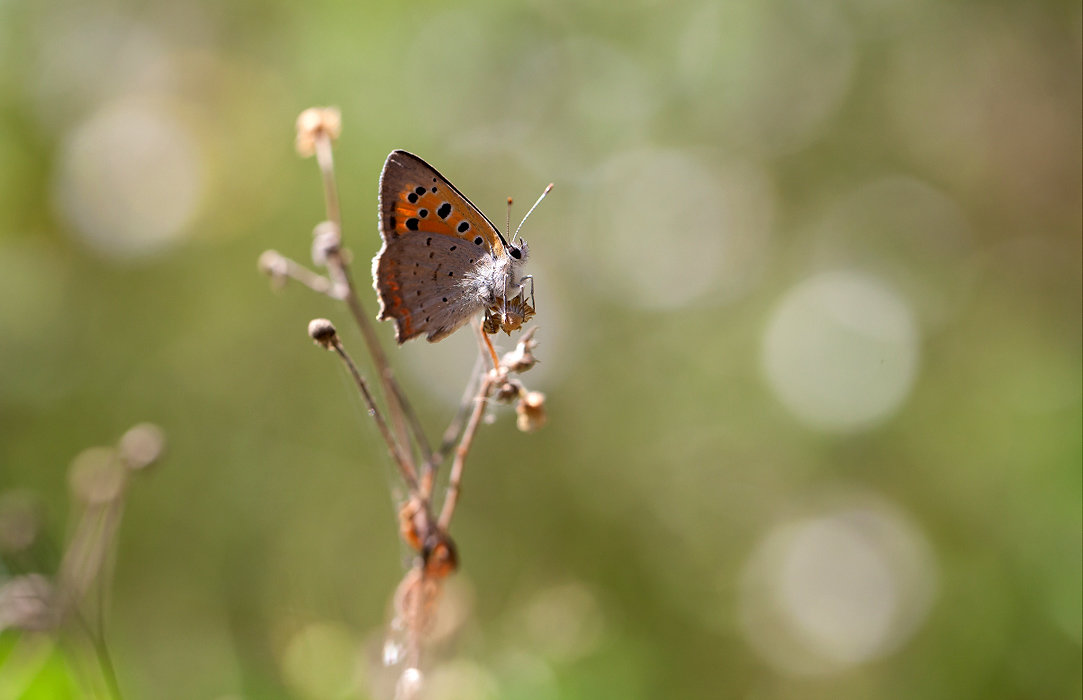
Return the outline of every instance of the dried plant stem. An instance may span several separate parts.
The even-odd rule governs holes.
[[[314,144],[323,182],[325,198],[325,203],[328,220],[335,224],[337,231],[342,232],[341,215],[334,173],[331,137],[325,132],[321,132],[317,137]]]
[[[478,331],[484,344],[484,346],[488,351],[493,364],[494,371],[499,371],[500,365],[499,359],[495,349],[486,332],[478,326]]]
[[[279,283],[288,278],[346,304],[361,334],[378,377],[376,389],[384,401],[382,414],[364,377],[342,344],[331,321],[317,317],[309,323],[309,336],[321,347],[335,351],[347,367],[397,467],[408,494],[398,506],[399,536],[418,555],[396,590],[394,606],[397,615],[391,625],[392,633],[405,632],[405,647],[390,637],[385,645],[384,665],[406,664],[396,687],[396,699],[415,698],[424,683],[420,668],[424,637],[431,629],[443,581],[459,568],[457,548],[448,531],[459,501],[466,462],[491,400],[506,403],[516,400],[517,426],[524,431],[535,430],[545,422],[544,394],[526,391],[516,375],[534,366],[532,331],[527,332],[514,351],[500,358],[485,329],[514,331],[534,315],[533,289],[528,303],[521,284],[518,298],[506,299],[499,317],[494,306],[485,309],[484,324],[475,316],[472,324],[478,339],[478,355],[458,408],[443,433],[438,449],[433,452],[417,417],[398,382],[350,273],[351,256],[342,247],[341,211],[334,171],[332,143],[341,131],[341,114],[334,108],[310,108],[298,116],[297,147],[301,156],[315,155],[322,177],[327,217],[314,231],[312,255],[315,266],[326,268],[326,278],[282,257],[275,251],[265,251],[258,267]],[[438,519],[435,514],[438,473],[450,456],[452,461]],[[393,500],[403,496],[399,484],[392,487]]]
[[[417,492],[418,488],[417,474],[412,464],[405,455],[400,445],[392,434],[385,420],[377,407],[366,382],[360,373],[352,359],[336,336],[332,342],[332,347],[345,364],[363,396],[369,412],[373,417],[393,459],[399,467],[404,480],[411,492]]]
[[[450,453],[458,440],[461,433],[474,397],[477,385],[480,379],[484,362],[483,355],[479,353],[470,374],[470,378],[465,387],[457,410],[443,433],[439,447],[433,453],[422,474],[421,484],[422,492],[426,499],[431,500],[436,474],[440,466]]]
[[[461,483],[465,462],[471,448],[473,440],[488,404],[489,397],[497,381],[497,375],[495,371],[486,373],[480,384],[473,409],[455,453],[455,458],[452,465],[446,494],[437,527],[446,532],[454,513],[461,490]]]
[[[285,267],[282,273],[286,276],[300,283],[318,293],[327,295],[336,298],[334,285],[331,280],[324,276],[316,273],[284,256],[280,258]]]

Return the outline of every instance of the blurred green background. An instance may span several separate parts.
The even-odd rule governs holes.
[[[453,532],[464,564],[444,599],[452,628],[425,663],[430,698],[1080,698],[1083,501],[1081,471],[1081,4],[907,0],[451,3],[138,2],[9,0],[0,4],[0,489],[34,493],[44,514],[41,536],[61,545],[70,522],[67,467],[78,453],[148,419],[165,428],[170,452],[156,471],[133,482],[120,535],[107,632],[121,687],[129,698],[370,698],[386,692],[378,660],[391,596],[408,556],[398,541],[385,454],[343,369],[304,334],[309,318],[329,316],[359,356],[362,346],[342,306],[294,285],[272,293],[255,260],[268,247],[304,262],[324,206],[316,164],[293,153],[293,120],[306,106],[339,105],[344,127],[336,152],[347,243],[371,314],[368,262],[378,249],[375,191],[387,152],[405,147],[433,163],[497,222],[511,194],[517,217],[550,180],[557,188],[523,230],[532,247],[541,364],[523,379],[548,395],[549,425],[535,434],[520,434],[507,407],[478,434]],[[473,359],[469,334],[394,350],[390,323],[380,334],[434,437],[450,416]],[[57,557],[41,555],[38,569],[50,574]]]

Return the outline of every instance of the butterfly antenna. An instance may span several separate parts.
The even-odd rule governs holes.
[[[510,214],[513,202],[513,198],[508,196],[507,201],[507,207],[506,228],[506,232],[510,238]]]
[[[550,183],[545,189],[524,217],[522,221],[517,228],[513,240],[519,236],[519,232],[527,219],[552,189],[555,184]],[[509,211],[509,218],[510,216],[510,209]],[[509,231],[510,229],[510,223],[509,225]]]

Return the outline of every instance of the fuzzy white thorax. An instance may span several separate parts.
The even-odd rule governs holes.
[[[529,251],[527,244],[523,241],[519,249],[521,256],[517,259],[506,253],[500,256],[486,255],[476,264],[475,268],[466,274],[461,283],[466,297],[482,306],[489,306],[498,299],[516,295],[521,290],[522,270],[528,257]]]

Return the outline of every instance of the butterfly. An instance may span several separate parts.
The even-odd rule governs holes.
[[[488,333],[515,331],[534,314],[532,278],[521,273],[530,252],[525,241],[510,244],[491,221],[450,182],[420,157],[399,149],[389,155],[381,173],[379,193],[379,226],[383,244],[373,262],[373,279],[380,303],[379,320],[394,319],[398,344],[423,334],[434,343],[450,335],[481,310],[485,312],[483,326]],[[527,280],[531,283],[530,301],[525,297]]]

